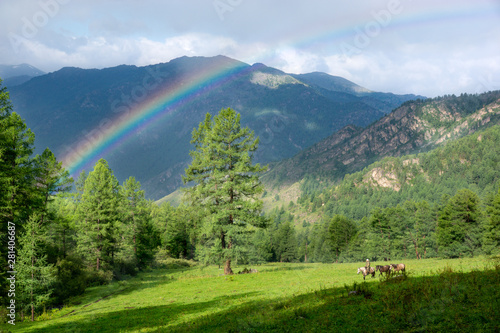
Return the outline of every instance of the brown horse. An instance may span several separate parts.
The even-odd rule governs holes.
[[[376,268],[380,273],[379,277],[382,273],[386,273],[386,275],[390,274],[390,273],[393,268],[393,266],[389,265],[377,265]]]
[[[361,271],[363,275],[363,279],[365,279],[366,275],[371,274],[372,274],[372,278],[376,277],[375,276],[375,269],[372,267],[370,267],[370,271],[368,273],[367,270],[365,267],[359,267],[357,273],[358,275]]]
[[[397,272],[405,272],[405,264],[401,263],[399,264],[391,264],[393,270]]]

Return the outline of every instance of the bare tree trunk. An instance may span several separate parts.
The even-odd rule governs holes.
[[[100,263],[100,257],[99,259],[101,253],[100,242],[100,237],[99,233],[100,229],[100,219],[98,219],[97,222],[97,229],[98,233],[97,240],[98,242],[97,253],[96,270],[99,271]]]
[[[31,260],[31,265],[32,263],[31,272],[31,286],[30,290],[31,302],[31,320],[33,323],[34,319],[34,311],[33,296],[33,292],[34,274],[34,259],[35,259],[32,255]],[[32,249],[34,249],[35,245],[34,240],[34,231],[33,229],[32,236],[33,241],[32,245]]]
[[[66,229],[63,229],[63,258],[66,258],[66,240],[65,233]]]
[[[137,250],[136,239],[135,228],[133,231],[133,236],[134,250],[134,254],[136,257],[137,259]]]
[[[307,263],[307,242],[306,240],[305,249],[305,263]]]
[[[233,272],[230,266],[231,266],[231,261],[232,260],[228,259],[225,264],[224,270],[224,274],[227,275],[233,275]]]

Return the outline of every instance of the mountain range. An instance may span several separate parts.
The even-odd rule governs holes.
[[[106,158],[120,182],[132,175],[141,182],[149,198],[157,199],[171,193],[181,185],[181,175],[190,160],[189,156],[191,132],[203,120],[206,113],[216,114],[222,108],[230,107],[241,113],[243,126],[249,126],[260,138],[260,146],[254,160],[261,163],[276,162],[293,156],[348,125],[355,131],[374,122],[409,100],[426,98],[421,96],[374,92],[345,79],[318,72],[298,75],[291,74],[260,64],[251,65],[223,56],[211,57],[181,57],[162,64],[140,67],[123,65],[111,68],[97,69],[64,68],[55,72],[36,76],[21,84],[8,86],[15,111],[23,117],[36,136],[36,148],[39,153],[48,146],[60,159],[70,149],[76,147],[105,122],[116,118],[116,102],[128,97],[137,97],[137,87],[144,87],[145,80],[155,72],[161,79],[156,86],[146,91],[141,100],[167,93],[176,87],[191,87],[190,93],[180,103],[166,106],[166,115],[145,128],[140,128],[140,119],[137,123],[137,129],[127,133],[128,139],[106,154],[98,156]],[[208,68],[223,69],[232,75],[222,78],[199,82],[195,81],[196,75]],[[140,110],[140,103],[131,102]],[[87,165],[88,172],[94,165]]]
[[[3,81],[3,85],[9,88],[26,82],[30,80],[31,78],[45,74],[46,73],[39,69],[28,64],[23,63],[19,65],[4,65],[0,64],[0,77]]]

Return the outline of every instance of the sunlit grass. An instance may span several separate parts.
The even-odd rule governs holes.
[[[404,297],[412,299],[415,304],[419,304],[415,297],[432,299],[434,285],[440,281],[424,278],[432,276],[446,277],[447,285],[453,286],[452,295],[468,295],[467,301],[481,302],[482,295],[464,291],[466,287],[454,282],[461,280],[450,272],[472,273],[494,268],[493,263],[484,257],[449,260],[432,259],[397,261],[406,263],[409,278],[401,284],[383,283],[378,273],[376,278],[366,277],[366,290],[373,295],[366,297],[349,297],[348,292],[357,288],[353,284],[363,285],[362,275],[355,272],[365,263],[331,264],[269,264],[251,267],[257,269],[259,273],[223,276],[223,270],[215,266],[178,269],[160,269],[141,273],[137,277],[105,286],[89,288],[84,295],[72,300],[73,305],[53,315],[53,319],[32,323],[26,322],[4,327],[15,332],[150,332],[195,331],[204,330],[225,332],[229,330],[242,331],[255,331],[279,330],[280,325],[291,325],[290,328],[308,327],[308,322],[319,330],[327,329],[322,325],[338,325],[347,328],[374,310],[387,311],[380,323],[390,325],[391,314],[399,314],[405,306]],[[412,307],[414,320],[422,320],[427,310],[432,321],[439,317],[440,313],[434,314],[434,307],[442,312],[442,305],[438,304],[428,310]],[[394,288],[405,295],[400,298],[387,295]],[[350,314],[351,307],[359,307],[360,313]],[[418,295],[413,295],[411,289],[420,290]],[[386,263],[373,261],[372,266]],[[233,267],[236,273],[244,267]]]

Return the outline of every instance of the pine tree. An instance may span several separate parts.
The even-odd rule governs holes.
[[[374,251],[370,257],[373,258],[378,257],[391,259],[392,251],[391,235],[394,233],[391,227],[390,215],[384,210],[379,209],[381,208],[376,208],[372,213],[369,221],[371,226],[370,242],[371,247]]]
[[[293,225],[289,222],[285,222],[280,225],[277,231],[277,234],[275,247],[276,255],[280,262],[291,262],[295,260],[297,255],[297,241]]]
[[[206,243],[213,248],[208,257],[221,256],[225,262],[225,274],[232,274],[231,266],[231,260],[236,259],[239,248],[249,238],[245,235],[256,227],[265,227],[266,219],[261,215],[262,207],[262,202],[255,197],[264,190],[257,176],[267,169],[258,164],[252,165],[253,153],[257,150],[259,140],[254,138],[254,133],[247,128],[242,128],[240,124],[240,115],[233,110],[229,108],[221,110],[212,120],[210,114],[206,115],[205,119],[193,133],[192,143],[196,149],[190,152],[192,163],[186,170],[182,181],[186,184],[192,182],[196,185],[186,190],[187,197],[191,205],[200,209],[204,213],[203,226],[203,233],[206,238]]]
[[[258,229],[252,237],[249,259],[250,263],[260,264],[266,262],[271,261],[273,254],[271,235],[268,229]]]
[[[488,209],[489,219],[486,224],[486,231],[485,229],[483,248],[485,252],[490,255],[496,255],[500,254],[500,190],[494,198],[492,204]]]
[[[330,222],[328,231],[329,231],[330,238],[332,249],[336,257],[337,263],[340,254],[348,245],[353,236],[357,233],[357,229],[355,223],[351,220],[342,215],[335,215]]]
[[[24,122],[19,115],[14,112],[8,115],[0,114],[0,147],[2,163],[0,163],[0,181],[2,186],[2,190],[0,196],[0,218],[2,222],[14,221],[18,219],[22,220],[27,219],[27,211],[34,206],[34,202],[33,193],[35,193],[34,170],[31,155],[33,151],[34,135]],[[6,105],[0,111],[8,114],[10,105]]]
[[[82,197],[77,209],[79,218],[77,229],[78,233],[77,246],[79,252],[86,260],[88,264],[95,265],[95,269],[98,271],[107,264],[112,264],[117,245],[117,238],[116,229],[119,217],[118,213],[119,205],[119,184],[108,164],[104,159],[100,159],[96,164],[93,171],[89,173],[84,186]]]
[[[74,196],[71,194],[58,194],[50,204],[50,209],[55,217],[50,226],[51,233],[49,235],[57,251],[57,257],[66,258],[67,254],[74,249],[75,245],[74,243],[75,235],[75,222],[77,219],[75,202],[71,198]]]
[[[84,170],[82,170],[79,175],[75,183],[76,190],[80,197],[83,193],[86,179],[87,179],[88,175],[86,171]]]
[[[481,212],[479,206],[479,199],[477,194],[467,189],[457,191],[456,195],[450,198],[440,213],[438,221],[437,232],[437,236],[439,247],[439,251],[441,256],[450,258],[462,256],[467,254],[472,256],[476,250],[480,248],[482,235],[480,231],[480,220]]]
[[[179,214],[175,214],[172,219],[168,220],[166,223],[165,231],[162,237],[164,246],[167,251],[172,257],[177,258],[183,258],[187,257],[189,248],[189,236],[184,216],[179,216]]]
[[[33,195],[36,191],[34,177],[34,173],[31,156],[33,151],[34,135],[24,122],[19,115],[12,111],[12,106],[9,95],[5,87],[1,87],[1,79],[0,82],[0,224],[2,227],[0,230],[0,244],[6,244],[6,233],[8,221],[16,224],[17,229],[21,228],[24,221],[28,219],[30,211],[35,208],[35,203],[33,199]],[[3,269],[0,273],[0,297],[4,302],[6,294],[7,286],[6,273],[7,269]],[[0,250],[0,267],[5,268],[7,264],[6,248],[2,247]]]
[[[56,157],[47,147],[41,155],[37,155],[34,160],[34,167],[36,171],[36,185],[39,195],[39,203],[41,214],[42,224],[44,219],[47,214],[48,205],[54,198],[55,194],[67,192],[71,189],[71,185],[73,181],[67,170],[62,167],[62,162],[57,162]]]
[[[153,236],[151,232],[152,226],[150,209],[143,190],[141,190],[141,184],[133,177],[129,177],[120,188],[122,201],[122,221],[121,225],[123,242],[122,249],[125,248],[125,252],[130,252],[133,257],[134,262],[139,266],[143,266],[145,262],[152,258],[153,242]]]
[[[31,310],[31,321],[33,321],[35,310],[47,303],[52,292],[51,285],[54,281],[54,273],[53,266],[47,263],[47,257],[42,251],[43,244],[46,240],[46,229],[43,225],[41,218],[38,214],[33,214],[25,224],[24,228],[24,232],[19,239],[19,248],[16,265],[18,290],[16,290],[22,311],[29,307]]]

